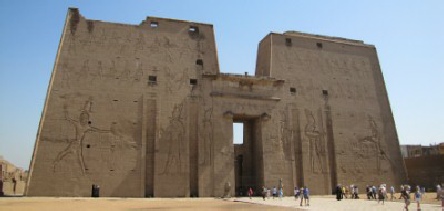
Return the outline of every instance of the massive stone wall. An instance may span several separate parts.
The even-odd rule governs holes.
[[[27,195],[86,196],[90,194],[91,184],[101,184],[101,194],[107,196],[150,196],[187,196],[189,187],[189,138],[198,134],[190,132],[199,116],[194,114],[199,110],[201,103],[197,104],[200,86],[193,84],[200,82],[203,74],[211,75],[219,72],[216,55],[213,30],[211,25],[159,18],[148,18],[139,25],[116,24],[86,19],[82,17],[77,9],[69,9],[48,91],[46,102],[39,129],[31,169],[32,177],[29,181]]]
[[[384,82],[374,46],[365,44],[361,41],[291,32],[281,34],[270,34],[264,40],[271,38],[271,42],[264,42],[259,48],[271,48],[271,56],[263,63],[271,63],[270,74],[265,76],[285,78],[281,108],[274,111],[284,113],[281,120],[284,124],[282,131],[292,135],[292,142],[296,142],[296,150],[301,152],[303,156],[295,160],[299,179],[295,178],[294,183],[311,187],[314,193],[325,193],[339,183],[360,185],[384,183],[391,184],[399,184],[407,177],[402,163],[396,131],[388,100]],[[276,168],[275,162],[280,162],[272,159],[269,165]],[[268,72],[259,69],[257,73]],[[292,173],[288,171],[287,179]],[[290,158],[282,161],[289,162]]]
[[[405,158],[405,163],[408,174],[408,182],[413,186],[418,185],[422,187],[426,187],[427,191],[436,191],[436,185],[441,184],[442,186],[444,179],[444,165],[442,165],[444,162],[444,154],[438,154],[436,155],[428,155],[424,156],[416,157]]]
[[[102,196],[159,197],[222,196],[230,183],[232,195],[251,187],[258,191],[262,186],[283,186],[286,195],[291,195],[294,186],[308,185],[314,194],[328,194],[337,183],[352,183],[360,185],[381,183],[398,184],[406,178],[400,155],[395,127],[375,49],[358,41],[297,33],[268,34],[259,45],[255,77],[226,75],[219,72],[213,29],[212,25],[160,18],[148,18],[139,25],[116,24],[87,19],[81,16],[78,9],[69,9],[48,91],[35,146],[26,193],[31,196],[89,196],[92,184],[100,184]],[[244,144],[233,148],[233,122],[244,122]]]

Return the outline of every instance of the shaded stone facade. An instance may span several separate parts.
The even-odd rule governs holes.
[[[406,177],[393,118],[375,48],[360,41],[292,32],[268,34],[259,44],[255,77],[220,73],[212,25],[161,18],[149,17],[139,25],[117,24],[85,19],[73,7],[68,12],[56,59],[38,132],[26,193],[30,196],[89,196],[92,184],[101,185],[100,196],[145,197],[152,196],[157,197],[222,196],[229,182],[233,196],[249,186],[257,190],[264,185],[268,187],[277,186],[282,179],[285,195],[292,195],[294,186],[307,185],[313,194],[330,194],[337,183],[364,185],[377,183],[400,184]],[[242,122],[244,126],[243,145],[233,145],[233,122]]]
[[[405,158],[405,163],[408,174],[408,182],[413,186],[418,185],[422,187],[425,187],[427,191],[436,191],[436,185],[441,184],[439,185],[444,185],[444,154],[435,154],[433,155],[426,155],[417,157],[413,157]]]

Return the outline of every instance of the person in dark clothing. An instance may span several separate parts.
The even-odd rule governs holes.
[[[14,176],[12,180],[13,182],[13,188],[14,196],[16,193],[16,188],[17,182]]]
[[[336,197],[337,201],[341,201],[342,197],[342,189],[340,185],[337,185],[336,190]]]

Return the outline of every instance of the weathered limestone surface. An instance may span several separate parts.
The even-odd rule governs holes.
[[[307,185],[313,194],[328,194],[337,183],[364,185],[377,183],[400,184],[406,176],[400,153],[396,130],[375,48],[360,41],[290,32],[282,34],[269,34],[260,42],[255,77],[220,74],[212,25],[160,18],[148,18],[139,25],[117,24],[85,19],[77,9],[71,8],[68,12],[48,90],[47,97],[39,128],[26,191],[28,196],[90,196],[92,183],[100,185],[100,196],[148,197],[222,196],[227,183],[231,184],[233,196],[250,187],[259,190],[264,185],[268,187],[276,186],[282,178],[285,195],[292,195],[294,186]],[[233,122],[244,122],[244,145],[233,146]]]

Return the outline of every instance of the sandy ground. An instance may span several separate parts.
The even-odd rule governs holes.
[[[208,198],[155,198],[151,199],[143,198],[67,198],[45,197],[4,197],[0,199],[0,211],[7,211],[11,210],[16,211],[46,210],[44,211],[58,210],[69,211],[74,210],[78,211],[101,210],[111,211],[116,210],[128,210],[132,211],[149,210],[226,210],[294,210],[294,209],[276,206],[266,206],[259,204],[235,202],[228,200]]]
[[[300,199],[296,200],[292,197],[285,197],[281,199],[274,199],[270,198],[265,200],[259,197],[254,197],[251,199],[247,197],[226,199],[212,198],[102,198],[87,198],[53,197],[0,197],[0,211],[7,210],[15,210],[19,211],[24,210],[62,210],[64,211],[77,210],[85,211],[90,210],[104,210],[108,211],[119,210],[132,210],[136,211],[141,210],[206,210],[330,210],[403,210],[404,205],[403,200],[396,200],[378,204],[376,200],[367,200],[364,195],[360,195],[361,199],[345,199],[339,202],[332,196],[311,196],[309,206],[300,206]],[[441,211],[442,209],[439,202],[432,198],[437,196],[431,193],[425,196],[421,205],[422,211],[426,210]],[[408,210],[416,210],[416,203],[412,202]],[[399,197],[399,193],[395,196]]]

